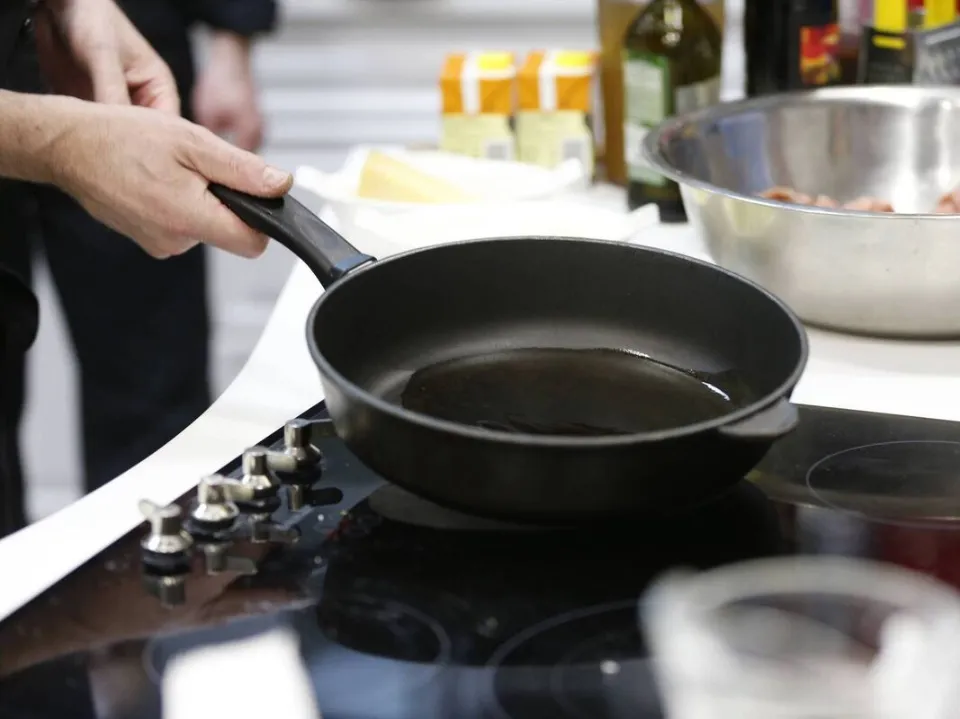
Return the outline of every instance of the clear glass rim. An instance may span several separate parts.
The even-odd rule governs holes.
[[[673,571],[659,578],[641,601],[640,619],[650,644],[659,680],[668,694],[671,686],[684,685],[685,691],[721,700],[740,697],[759,704],[797,700],[806,712],[830,717],[840,710],[851,716],[871,716],[870,703],[878,700],[875,692],[880,690],[887,699],[911,691],[919,680],[934,694],[952,692],[960,665],[960,592],[935,579],[895,565],[845,557],[797,556],[752,560],[699,573]],[[910,649],[910,666],[884,655],[892,649],[882,631],[874,661],[860,670],[851,662],[851,672],[832,676],[827,672],[789,671],[779,664],[747,659],[718,634],[710,622],[723,607],[748,599],[766,597],[799,597],[815,595],[890,606],[894,617],[908,618],[922,631]],[[886,673],[881,680],[871,669],[881,666]],[[926,699],[935,705],[939,698],[932,695]]]

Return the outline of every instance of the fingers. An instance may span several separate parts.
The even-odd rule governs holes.
[[[168,114],[180,116],[180,100],[175,85],[161,82],[150,82],[136,88],[132,94],[131,99],[134,104],[143,107],[160,111]]]
[[[203,194],[196,206],[190,223],[204,243],[244,257],[254,258],[262,254],[267,245],[267,238],[247,225],[215,198],[208,190],[204,189]]]
[[[191,159],[194,169],[210,182],[215,182],[240,191],[263,197],[278,197],[284,195],[293,184],[293,178],[290,173],[268,165],[261,157],[234,146],[210,132],[197,127],[197,141],[191,149]]]
[[[215,182],[251,194],[264,197],[278,197],[286,193],[292,185],[293,179],[289,173],[269,165],[260,157],[235,147],[211,133],[198,127],[196,131],[196,141],[192,147],[190,160],[193,167],[207,182]],[[265,250],[267,238],[249,227],[204,188],[203,198],[199,206],[199,214],[191,220],[198,226],[203,242],[248,258],[258,256]]]
[[[83,48],[84,60],[89,73],[94,95],[94,100],[103,104],[128,105],[131,101],[126,78],[122,67],[118,61],[118,49],[106,43],[98,43]]]
[[[255,258],[262,254],[269,239],[251,228],[215,198],[207,189],[207,183],[200,178],[195,178],[197,184],[180,192],[174,214],[153,224],[153,233],[145,235],[143,223],[135,224],[127,222],[125,226],[113,228],[133,238],[146,252],[156,259],[165,259],[182,254],[201,242],[242,257]],[[135,216],[143,212],[143,208],[139,207],[131,214]]]
[[[132,89],[131,98],[134,104],[144,107],[179,116],[180,112],[180,100],[175,81],[167,65],[158,58],[155,62],[147,62],[130,71],[127,78],[128,83]]]
[[[163,238],[157,241],[137,240],[138,243],[145,252],[153,258],[162,260],[181,255],[192,249],[201,243],[197,240],[176,239]]]
[[[126,70],[126,82],[132,88],[131,97],[135,104],[173,114],[180,115],[180,100],[174,77],[168,66],[119,8],[114,6],[114,19],[122,64]]]
[[[180,100],[175,84],[171,81],[170,85],[165,85],[151,89],[149,96],[142,104],[142,106],[179,116],[181,111]]]

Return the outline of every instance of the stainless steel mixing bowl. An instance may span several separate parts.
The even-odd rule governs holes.
[[[703,234],[714,261],[759,283],[783,298],[808,323],[844,331],[885,336],[939,337],[960,336],[960,216],[929,214],[943,193],[960,185],[960,88],[858,87],[785,94],[721,105],[668,120],[644,139],[644,154],[654,169],[679,183],[690,222]],[[754,194],[773,186],[787,186],[812,195],[824,194],[843,202],[866,194],[893,202],[897,215],[803,207],[759,199]]]

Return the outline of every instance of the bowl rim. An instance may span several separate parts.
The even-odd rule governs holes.
[[[645,161],[656,171],[679,184],[753,205],[778,210],[786,209],[798,213],[846,218],[870,218],[888,222],[921,220],[943,222],[960,221],[960,214],[915,213],[895,212],[889,213],[802,205],[759,197],[727,189],[699,179],[669,163],[664,156],[661,148],[664,138],[695,124],[788,105],[817,104],[829,104],[853,101],[866,105],[883,105],[908,109],[922,101],[950,102],[960,106],[960,87],[858,85],[779,93],[718,104],[666,119],[644,137],[642,148]]]

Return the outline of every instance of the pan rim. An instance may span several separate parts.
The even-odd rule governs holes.
[[[687,437],[737,423],[771,407],[789,397],[805,371],[809,354],[809,341],[805,328],[797,315],[778,297],[755,282],[732,271],[715,264],[679,253],[632,243],[586,238],[551,236],[511,236],[471,239],[412,249],[366,265],[345,276],[318,297],[308,315],[305,331],[309,352],[317,369],[339,386],[342,391],[394,419],[416,425],[421,428],[477,441],[528,447],[579,449],[615,448]],[[628,246],[640,252],[646,252],[700,265],[744,284],[778,307],[791,324],[798,338],[800,353],[793,371],[776,389],[752,403],[720,417],[684,426],[649,432],[593,437],[579,437],[517,433],[483,429],[415,412],[381,398],[349,380],[331,364],[319,349],[314,329],[317,317],[328,298],[361,274],[375,270],[380,265],[400,261],[412,255],[460,245],[511,242],[521,240],[576,242],[619,247]]]

